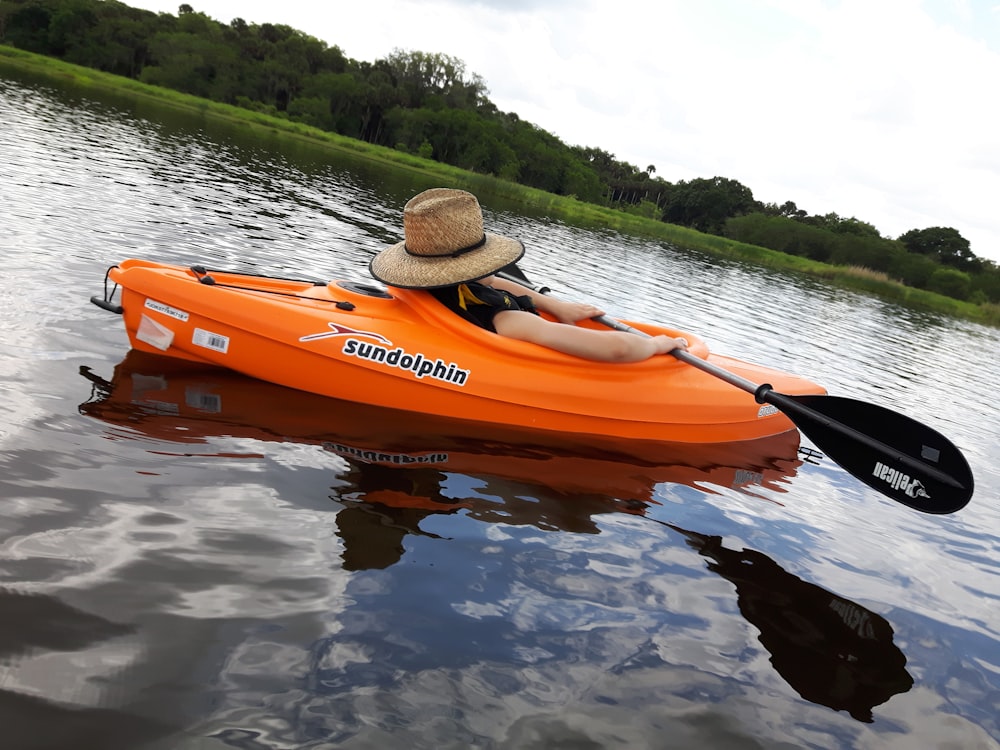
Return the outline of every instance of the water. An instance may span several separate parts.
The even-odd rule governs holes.
[[[25,80],[0,79],[0,289],[0,613],[0,746],[7,748],[337,748],[1000,747],[1000,573],[998,332],[772,272],[602,231],[574,228],[481,194],[490,228],[527,241],[526,272],[565,296],[593,299],[618,317],[658,320],[700,333],[715,351],[805,374],[836,393],[884,404],[942,430],[968,455],[978,488],[970,506],[950,517],[925,516],[885,500],[824,459],[745,475],[684,455],[670,465],[640,466],[485,442],[448,445],[453,464],[403,468],[367,463],[355,448],[401,431],[347,405],[334,407],[254,381],[133,360],[119,319],[89,304],[108,266],[128,256],[288,275],[366,279],[370,256],[399,237],[402,202],[431,182],[368,162],[280,144],[243,128]],[[440,446],[431,430],[420,436],[428,453]]]

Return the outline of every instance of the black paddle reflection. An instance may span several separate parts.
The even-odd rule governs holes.
[[[894,631],[887,620],[863,606],[788,573],[769,557],[757,551],[745,549],[739,551],[722,546],[721,537],[702,534],[669,525],[687,538],[687,543],[701,555],[709,559],[708,569],[735,584],[739,609],[744,617],[760,631],[758,639],[771,655],[771,663],[782,677],[806,700],[848,713],[856,720],[868,723],[873,721],[872,708],[911,688],[914,680],[905,668],[906,657],[893,641]]]

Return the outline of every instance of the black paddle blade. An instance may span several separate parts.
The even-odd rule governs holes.
[[[506,276],[530,288],[534,288],[533,284],[515,262],[513,262],[500,269],[497,273],[502,276]]]
[[[938,432],[909,417],[880,406],[849,398],[813,395],[791,396],[769,391],[761,397],[779,408],[830,458],[862,482],[903,505],[931,514],[946,514],[961,510],[973,495],[974,481],[968,462],[956,446]]]

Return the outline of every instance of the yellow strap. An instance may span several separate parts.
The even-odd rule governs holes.
[[[467,303],[482,305],[487,303],[477,297],[468,286],[469,285],[463,283],[458,286],[458,300],[460,307],[464,310],[468,310]]]

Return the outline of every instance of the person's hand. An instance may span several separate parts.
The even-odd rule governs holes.
[[[583,320],[600,316],[605,314],[603,310],[593,304],[564,301],[560,300],[557,305],[553,305],[552,313],[560,322],[570,324]]]
[[[664,335],[659,335],[651,337],[657,354],[665,354],[678,349],[687,351],[688,343],[686,339],[682,337],[675,338]]]

